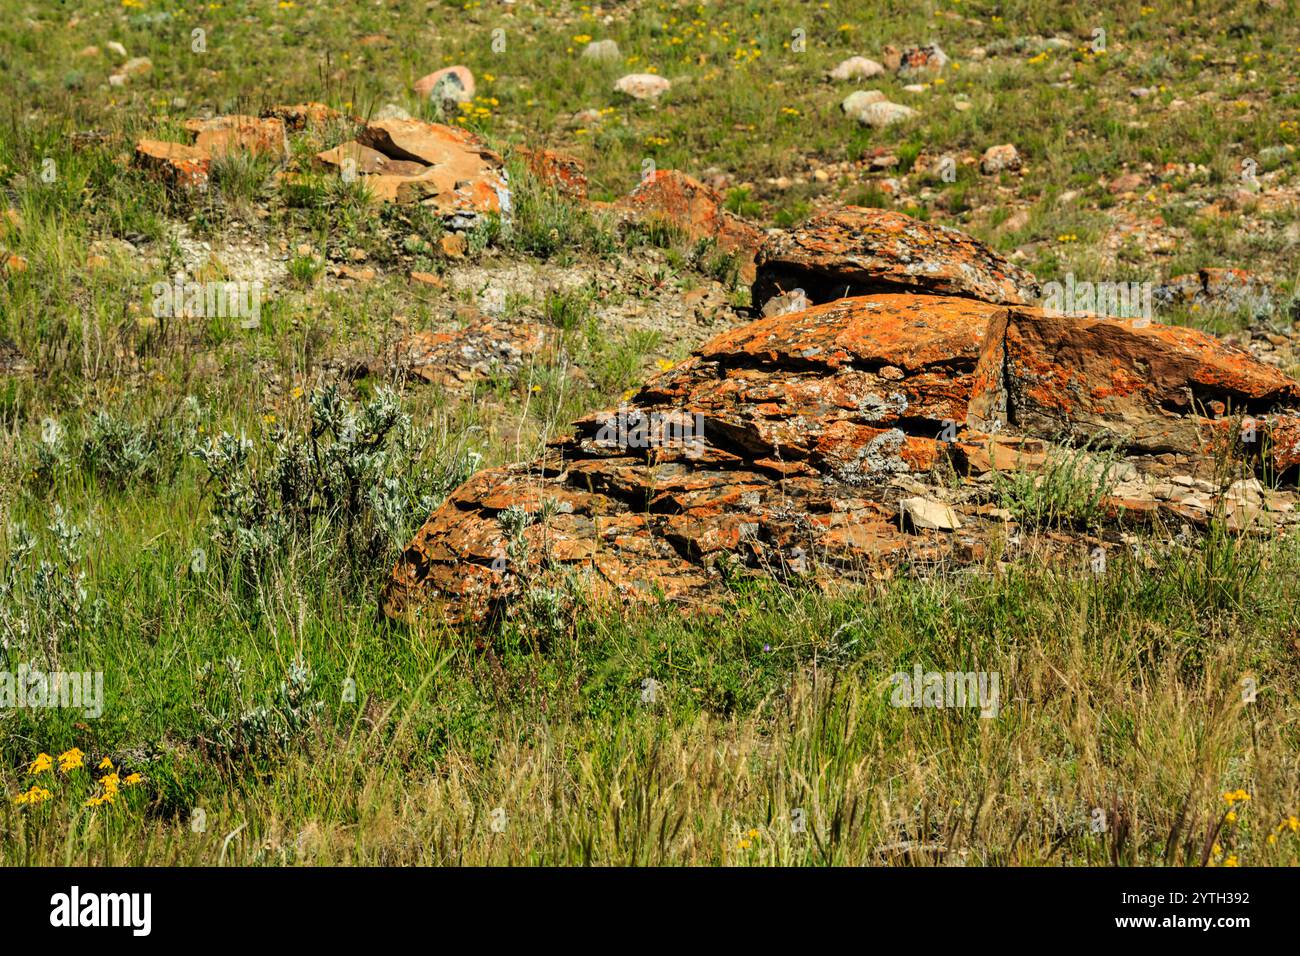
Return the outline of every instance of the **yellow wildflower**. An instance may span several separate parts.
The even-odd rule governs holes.
[[[33,775],[43,773],[49,771],[52,767],[52,759],[49,754],[42,752],[31,763],[28,768],[28,773]]]
[[[51,799],[52,793],[47,789],[34,785],[28,791],[13,798],[13,803],[17,805],[36,805]]]
[[[66,774],[72,770],[84,767],[84,754],[79,748],[73,748],[61,754],[58,756],[60,771]]]

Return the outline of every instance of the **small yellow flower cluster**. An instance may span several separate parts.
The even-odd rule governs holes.
[[[47,789],[43,788],[38,785],[33,785],[29,790],[14,797],[13,803],[20,806],[27,805],[37,805],[51,799],[52,793]]]
[[[119,775],[115,772],[110,772],[99,779],[99,783],[102,789],[100,793],[93,795],[85,801],[84,806],[91,807],[99,806],[106,803],[112,804],[116,798],[119,791],[120,781]]]
[[[1251,798],[1249,794],[1243,789],[1239,789],[1232,791],[1227,791],[1222,795],[1225,802],[1230,807],[1239,802],[1249,802]]]
[[[478,119],[490,118],[493,114],[492,108],[499,106],[500,102],[498,98],[481,96],[475,98],[473,102],[460,102],[457,107],[461,112]]]
[[[122,786],[131,787],[143,783],[143,776],[137,772],[121,778],[108,757],[104,757],[97,765],[97,769],[109,771],[98,779],[99,790],[84,802],[85,806],[98,806],[107,803],[112,805]],[[12,802],[19,806],[33,806],[50,800],[52,796],[51,790],[34,783],[28,790],[15,796]],[[60,771],[65,774],[77,769],[85,769],[85,753],[78,748],[73,748],[59,755],[57,759]],[[27,775],[35,776],[53,772],[55,759],[42,751],[28,766]]]
[[[1058,242],[1063,243],[1070,243],[1079,241],[1077,235],[1072,233],[1065,233],[1058,235]]]
[[[760,835],[758,829],[752,828],[737,842],[740,849],[749,849]]]
[[[51,770],[53,765],[53,759],[49,754],[42,752],[32,762],[29,766],[27,771],[29,775],[35,775],[47,772]]]
[[[1280,821],[1275,828],[1274,832],[1269,834],[1266,841],[1270,845],[1275,845],[1278,841],[1278,836],[1288,831],[1294,834],[1300,834],[1300,818],[1293,814]]]
[[[1034,65],[1040,64],[1046,62],[1049,57],[1049,53],[1045,50],[1030,58],[1027,62]]]
[[[84,754],[79,748],[73,748],[59,755],[58,759],[60,772],[66,774],[75,769],[84,768]]]
[[[655,135],[650,135],[645,138],[644,143],[647,147],[660,147],[668,145],[671,141],[669,138]]]

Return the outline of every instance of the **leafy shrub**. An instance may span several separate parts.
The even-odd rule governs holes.
[[[305,741],[326,704],[320,698],[309,667],[299,659],[290,663],[287,674],[268,702],[251,706],[246,691],[242,663],[234,657],[225,659],[220,669],[208,661],[200,668],[196,685],[196,706],[203,724],[203,742],[208,748],[232,757],[282,753]]]
[[[352,403],[334,385],[311,393],[306,430],[289,431],[275,425],[258,442],[225,432],[194,451],[207,467],[214,498],[211,535],[218,556],[256,580],[290,541],[327,542],[349,572],[367,577],[389,563],[417,525],[451,489],[464,480],[478,466],[478,456],[463,449],[463,436],[455,447],[442,447],[440,456],[429,458],[434,430],[414,426],[393,391],[382,389],[364,403]]]
[[[120,488],[140,483],[153,484],[174,478],[196,434],[192,425],[171,426],[161,420],[140,424],[117,418],[100,409],[95,413],[81,443],[81,459],[83,468],[99,480]]]
[[[47,532],[52,542],[45,557],[35,560],[40,542],[24,525],[13,525],[8,530],[8,553],[0,583],[0,660],[11,661],[22,660],[39,651],[51,669],[57,665],[61,646],[90,622],[92,614],[87,612],[88,595],[81,563],[85,529],[69,521],[60,505],[56,504]]]

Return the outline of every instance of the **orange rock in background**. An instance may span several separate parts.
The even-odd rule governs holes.
[[[379,198],[388,201],[417,201],[432,205],[444,215],[460,218],[465,225],[480,213],[508,213],[510,196],[501,157],[487,147],[479,137],[465,129],[415,120],[380,120],[368,124],[358,137],[358,142],[392,159],[421,163],[429,167],[426,171],[410,176],[392,176],[385,174],[367,177]]]
[[[1022,304],[1036,300],[1039,291],[1033,276],[978,241],[954,229],[932,225],[894,211],[846,206],[818,215],[800,227],[769,236],[758,256],[752,301],[761,306],[769,297],[801,287],[813,303],[882,291],[907,291],[964,296],[997,303]]]
[[[191,119],[185,123],[185,128],[196,136],[195,146],[216,159],[235,151],[244,151],[284,160],[288,154],[288,143],[284,120],[274,117],[260,118],[238,115],[227,115],[205,120]]]
[[[588,181],[585,172],[585,167],[581,160],[558,151],[547,149],[535,149],[521,148],[517,151],[523,157],[530,172],[540,181],[552,187],[563,196],[580,201],[586,200],[588,191]]]
[[[615,208],[639,218],[660,221],[680,230],[692,240],[713,239],[723,251],[735,254],[741,268],[741,280],[747,283],[753,281],[755,257],[766,236],[763,231],[725,210],[722,196],[710,187],[677,170],[656,170],[653,174],[643,179],[628,196],[615,203]]]
[[[305,129],[317,129],[342,118],[342,113],[316,101],[303,104],[278,105],[262,110],[261,118],[279,118],[289,131],[301,131]]]
[[[173,188],[203,190],[207,187],[211,162],[211,157],[206,151],[197,147],[176,143],[152,140],[142,140],[137,143],[133,161],[136,166],[143,169]]]

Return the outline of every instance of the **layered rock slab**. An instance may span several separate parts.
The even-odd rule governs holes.
[[[813,303],[885,291],[902,291],[967,297],[1002,304],[1025,304],[1036,300],[1039,288],[1033,276],[978,241],[954,229],[927,223],[891,210],[843,206],[818,215],[801,226],[769,236],[757,255],[753,300],[759,306],[770,297],[801,287]]]
[[[1265,416],[1277,421],[1277,413],[1300,405],[1300,387],[1293,379],[1245,351],[1195,329],[1113,318],[1059,316],[1036,309],[1009,307],[1003,328],[990,329],[990,339],[1003,342],[1002,375],[986,383],[973,400],[973,424],[1006,423],[1027,434],[1074,441],[1105,442],[1133,455],[1172,455],[1190,459],[1217,452],[1214,437],[1226,416]]]

